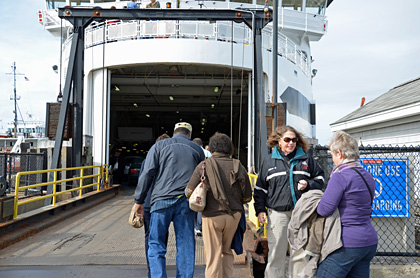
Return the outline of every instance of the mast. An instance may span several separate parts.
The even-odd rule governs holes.
[[[17,138],[17,107],[16,90],[16,62],[14,62],[13,66],[14,84],[14,118],[14,138]]]
[[[16,62],[14,62],[12,67],[13,69],[14,87],[14,94],[13,98],[14,102],[14,138],[17,138],[17,121],[18,123],[17,114],[17,100],[18,100],[16,92],[16,75],[24,75],[21,73],[16,73]]]

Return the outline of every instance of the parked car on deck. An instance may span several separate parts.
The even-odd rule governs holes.
[[[140,156],[125,156],[123,162],[124,160],[124,168],[123,170],[124,180],[127,180],[128,178],[129,171],[132,163],[134,159],[138,158]]]
[[[140,172],[140,169],[142,164],[145,159],[144,157],[134,157],[130,162],[128,165],[127,163],[124,169],[124,173],[127,172],[127,177],[128,185],[137,185],[138,180]]]

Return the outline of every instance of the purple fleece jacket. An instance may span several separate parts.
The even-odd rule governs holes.
[[[350,169],[351,166],[355,166],[355,161],[349,165],[343,164],[334,168],[333,173],[329,181],[325,192],[317,208],[318,214],[325,217],[331,215],[337,206],[340,214],[342,229],[342,234],[341,238],[344,247],[349,248],[354,248],[370,246],[378,243],[377,233],[371,223],[371,197],[367,187],[363,180],[354,170]],[[361,173],[369,185],[373,194],[375,191],[375,182],[372,176],[360,166],[355,168]]]

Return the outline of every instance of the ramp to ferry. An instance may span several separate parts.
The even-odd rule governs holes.
[[[128,187],[122,186],[119,195],[79,213],[69,212],[73,216],[65,220],[55,220],[55,225],[45,229],[39,224],[26,224],[34,229],[38,229],[42,231],[9,246],[0,250],[0,278],[6,277],[21,278],[50,278],[77,278],[81,277],[96,278],[114,278],[118,277],[131,278],[144,278],[148,277],[144,247],[144,229],[135,229],[128,225],[128,216],[133,203],[133,197],[134,187]],[[379,265],[371,264],[371,270],[370,277],[376,278],[393,277],[405,277],[409,278],[420,277],[419,264],[399,265]],[[176,277],[176,252],[174,232],[171,225],[167,256],[167,271],[168,277]],[[196,256],[194,277],[204,277],[204,256],[203,243],[201,237],[196,237]],[[247,262],[244,255],[235,256],[234,271],[233,277],[251,277]],[[10,233],[2,232],[0,236],[0,242],[6,237],[11,237]],[[24,226],[15,233],[27,234]],[[59,217],[60,213],[47,218]]]
[[[119,195],[88,210],[74,216],[0,251],[0,277],[48,277],[147,277],[147,271],[144,244],[144,228],[138,229],[133,228],[127,223],[130,210],[133,203],[133,195],[134,187],[128,188],[123,186]],[[171,227],[167,255],[168,277],[176,277],[176,255],[175,238],[172,226]],[[196,237],[196,266],[195,277],[204,277],[204,258],[203,243],[201,237]],[[245,255],[235,256],[235,272],[234,277],[249,277],[250,273],[245,261]]]

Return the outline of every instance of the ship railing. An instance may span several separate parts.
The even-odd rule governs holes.
[[[310,32],[318,34],[324,34],[327,30],[327,21],[325,17],[326,16],[314,14],[285,9],[279,9],[279,27],[282,28],[296,30],[300,30],[306,32]]]
[[[35,171],[19,172],[16,176],[14,203],[14,213],[13,217],[15,220],[18,216],[19,207],[31,203],[38,202],[31,207],[38,208],[40,201],[48,198],[52,198],[52,206],[56,206],[59,196],[62,195],[61,201],[66,199],[65,195],[76,198],[94,190],[99,191],[109,186],[109,168],[107,164],[99,165],[77,167]],[[22,191],[31,190],[38,190],[43,192],[41,189],[52,185],[52,193],[23,199],[20,196]],[[48,174],[52,173],[53,179],[48,182],[37,183],[32,181],[31,176],[42,174]],[[67,177],[69,175],[73,177],[60,179],[59,176]],[[61,186],[62,191],[58,191],[58,186]],[[69,182],[71,187],[71,188],[67,190]]]
[[[105,43],[111,43],[119,41],[138,39],[168,38],[171,39],[188,39],[211,40],[223,42],[229,42],[233,39],[234,43],[249,45],[252,44],[252,31],[242,23],[241,24],[224,21],[213,23],[198,21],[143,21],[135,20],[131,21],[107,20],[107,21],[93,24],[86,29],[85,40],[85,48],[87,49]],[[310,62],[307,57],[306,53],[298,49],[297,45],[279,31],[278,36],[278,54],[282,57],[296,64],[304,73],[309,79],[311,76],[310,71],[311,67]],[[272,51],[272,32],[271,28],[265,28],[263,31],[262,41],[263,49]],[[63,57],[68,58],[70,49],[71,34],[63,46]]]
[[[38,20],[44,27],[55,26],[60,26],[60,20],[57,15],[57,10],[38,10]],[[69,25],[67,22],[64,22],[64,24]]]

